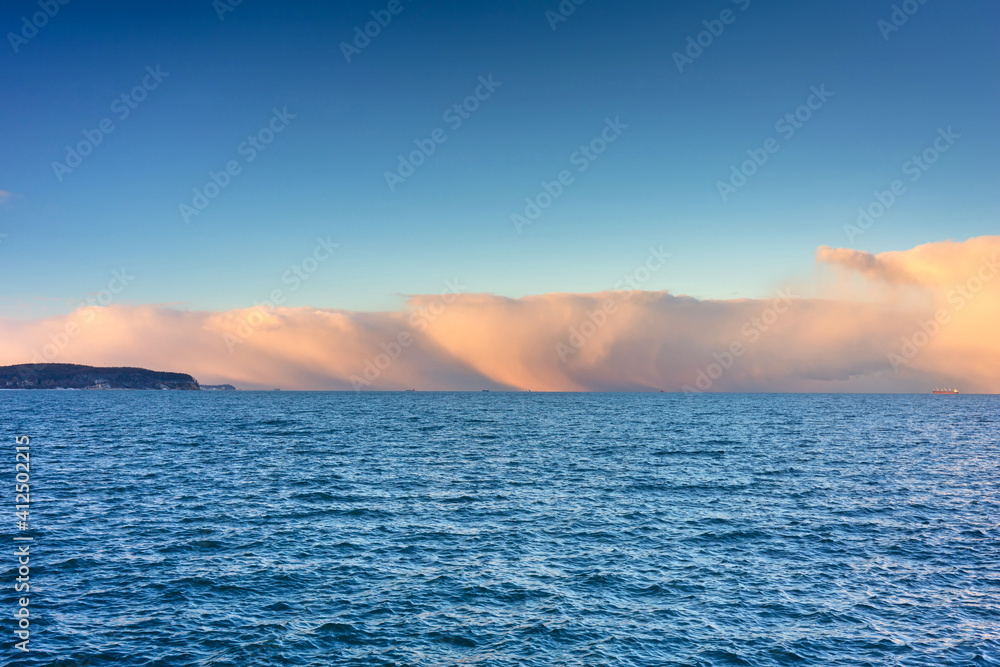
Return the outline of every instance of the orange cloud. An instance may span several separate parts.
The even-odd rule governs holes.
[[[817,252],[817,258],[820,262],[833,266],[840,266],[848,270],[862,275],[870,279],[883,281],[889,283],[905,284],[913,282],[913,277],[907,273],[904,267],[888,259],[865,252],[849,249],[821,246]]]
[[[854,391],[926,391],[937,385],[955,385],[968,392],[1000,392],[1000,269],[997,265],[1000,237],[984,237],[962,242],[933,243],[907,251],[873,255],[845,249],[820,248],[819,261],[849,282],[796,286],[767,299],[727,301],[700,300],[661,292],[610,292],[594,294],[550,294],[514,299],[482,294],[413,297],[401,312],[366,313],[310,308],[192,312],[156,306],[89,308],[64,316],[32,321],[0,320],[0,363],[70,362],[100,365],[130,365],[191,373],[204,383],[230,382],[242,388],[471,390],[488,388],[547,390]]]

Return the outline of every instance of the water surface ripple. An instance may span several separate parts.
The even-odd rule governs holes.
[[[0,392],[0,437],[4,438],[6,518],[2,523],[4,609],[14,608],[13,438],[32,436],[32,652],[12,652],[14,621],[4,613],[3,665],[204,665],[209,666],[436,665],[1000,665],[999,397],[775,395],[147,392]]]

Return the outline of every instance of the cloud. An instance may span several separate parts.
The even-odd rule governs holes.
[[[968,279],[969,273],[985,258],[990,258],[997,253],[999,236],[984,236],[961,242],[945,241],[921,245],[911,250],[899,252],[888,252],[877,255],[849,249],[835,249],[823,246],[818,249],[817,256],[819,262],[862,275],[872,281],[900,285],[920,285],[930,289]]]
[[[817,252],[817,261],[833,266],[840,266],[851,272],[856,272],[870,279],[879,280],[889,283],[906,284],[913,282],[913,277],[908,274],[904,268],[888,260],[866,252],[849,249],[821,246]]]
[[[561,391],[605,390],[812,391],[927,391],[937,385],[957,385],[965,391],[1000,392],[1000,269],[997,265],[1000,237],[984,237],[962,242],[933,243],[907,251],[873,255],[845,249],[820,248],[818,255],[822,269],[839,274],[838,280],[797,285],[763,300],[700,300],[663,292],[609,292],[593,294],[548,294],[514,299],[485,294],[412,297],[401,312],[370,313],[310,308],[193,312],[158,306],[87,308],[63,316],[31,321],[0,320],[0,364],[51,361],[109,365],[130,365],[191,373],[204,383],[230,382],[244,388],[477,390],[482,388]]]

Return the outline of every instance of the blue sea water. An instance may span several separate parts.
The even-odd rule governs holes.
[[[3,615],[0,625],[3,665],[187,665],[264,667],[282,665],[1000,665],[1000,397],[477,393],[29,392],[0,392],[4,518],[0,529]],[[14,536],[31,534],[30,654],[15,650]],[[31,436],[31,531],[14,529],[14,437]]]

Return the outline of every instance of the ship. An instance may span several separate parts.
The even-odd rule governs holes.
[[[944,388],[946,389],[935,389],[932,394],[939,395],[956,395],[960,393],[958,389]]]

